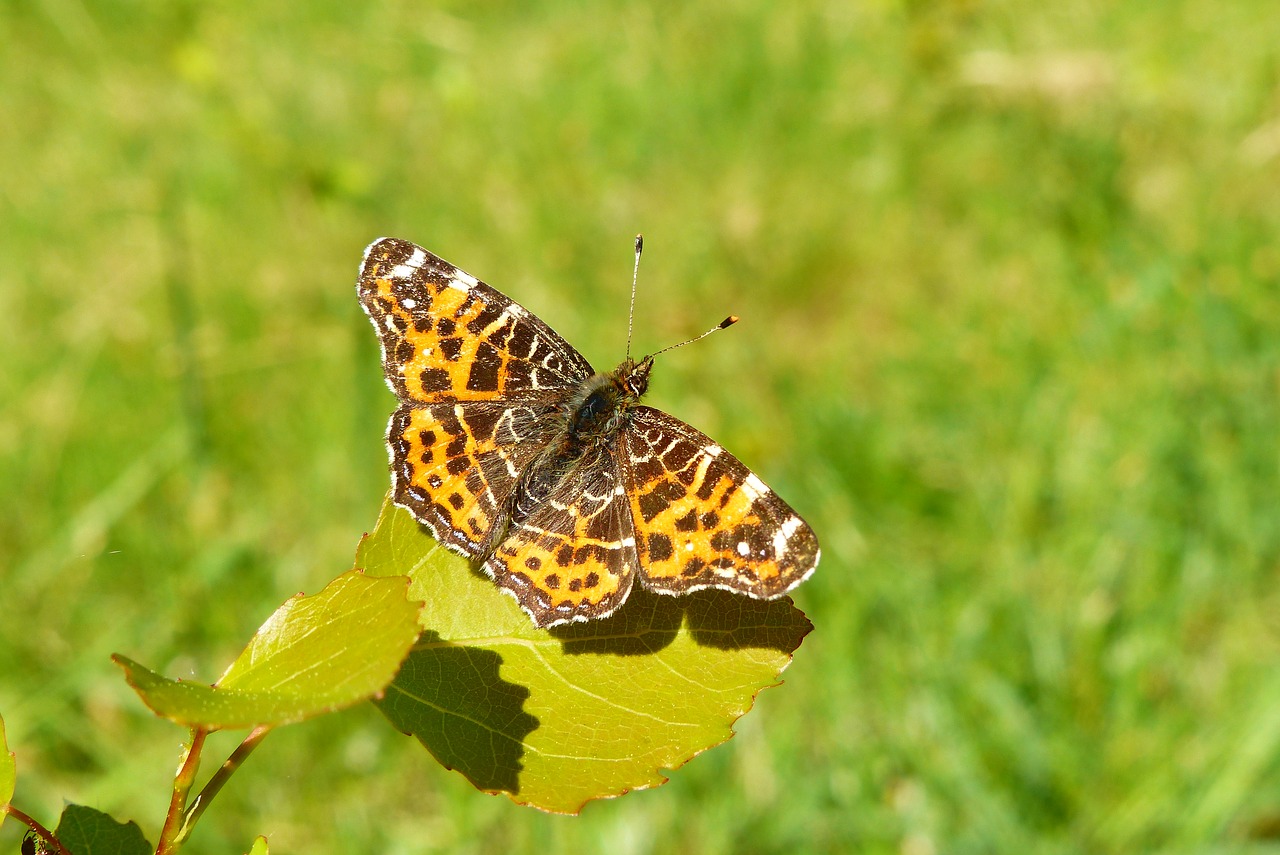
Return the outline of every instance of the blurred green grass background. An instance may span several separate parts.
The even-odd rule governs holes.
[[[738,328],[661,358],[649,400],[707,431],[744,459],[810,520],[825,545],[822,567],[795,595],[818,628],[730,743],[692,761],[663,788],[590,805],[579,819],[547,816],[475,792],[365,707],[275,733],[207,813],[189,851],[240,852],[261,832],[278,852],[1171,852],[1280,852],[1280,19],[1272,3],[937,2],[626,4],[161,4],[36,0],[0,5],[0,706],[20,761],[18,804],[52,822],[66,798],[136,819],[155,838],[182,732],[143,711],[106,657],[118,650],[176,675],[211,681],[278,602],[346,570],[388,484],[381,436],[392,402],[352,286],[363,246],[380,234],[411,238],[515,296],[606,368],[623,355],[633,233],[646,234],[636,321],[638,351],[670,344],[735,312]]]

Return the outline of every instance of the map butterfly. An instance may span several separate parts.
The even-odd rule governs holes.
[[[819,547],[812,529],[750,470],[707,436],[672,416],[638,403],[647,389],[654,356],[627,358],[612,372],[595,372],[586,359],[540,319],[495,289],[410,242],[383,237],[367,247],[357,285],[359,299],[379,335],[386,380],[400,402],[386,430],[395,500],[446,546],[472,559],[542,627],[606,617],[622,606],[636,581],[655,592],[676,595],[716,587],[763,599],[778,598],[807,578],[819,562]]]

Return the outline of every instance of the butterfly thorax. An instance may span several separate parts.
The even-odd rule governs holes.
[[[612,372],[596,374],[584,383],[569,400],[567,431],[563,442],[569,454],[575,449],[608,445],[625,425],[629,408],[640,400],[647,389],[649,373],[652,365],[652,358],[648,357],[638,363],[628,358]]]
[[[638,362],[627,358],[613,372],[595,374],[586,380],[566,398],[561,410],[559,434],[520,474],[508,511],[510,522],[521,522],[553,494],[561,483],[581,465],[598,466],[601,456],[610,456],[619,434],[626,428],[630,409],[647,390],[652,358],[648,357]]]

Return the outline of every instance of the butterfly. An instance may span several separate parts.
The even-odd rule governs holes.
[[[698,430],[663,412],[638,403],[647,390],[655,355],[626,359],[611,372],[596,372],[583,356],[539,318],[497,290],[409,241],[382,237],[366,249],[357,284],[358,299],[379,334],[385,379],[400,402],[386,429],[394,499],[445,546],[470,558],[541,627],[607,617],[624,604],[635,583],[670,596],[718,587],[764,600],[782,596],[813,573],[821,552],[811,527],[741,462]]]

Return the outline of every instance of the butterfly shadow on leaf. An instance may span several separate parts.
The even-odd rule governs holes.
[[[722,649],[768,648],[790,654],[813,626],[788,596],[772,601],[762,601],[723,590],[709,589],[681,596],[658,595],[637,583],[624,606],[608,618],[556,627],[549,630],[551,635],[561,641],[565,654],[651,655],[670,645],[687,622],[687,628],[697,644]]]
[[[480,790],[518,794],[525,738],[540,725],[539,719],[523,710],[531,691],[525,687],[504,681],[498,674],[503,658],[492,651],[449,643],[434,632],[426,630],[418,640],[395,680],[376,704],[394,727],[418,739],[444,767],[459,771]]]

